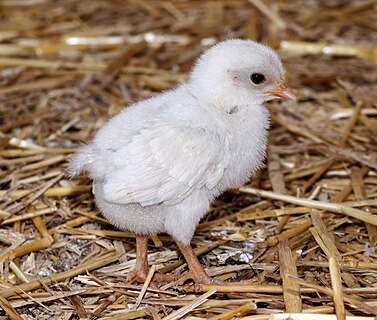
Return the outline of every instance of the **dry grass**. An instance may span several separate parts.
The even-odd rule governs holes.
[[[329,319],[373,319],[377,314],[377,74],[376,32],[377,0],[281,1],[251,0],[179,1],[3,0],[0,5],[0,160],[2,170],[0,174],[0,295],[1,319],[174,319],[184,317],[222,319]],[[114,229],[101,217],[94,204],[89,180],[84,176],[70,182],[64,174],[69,156],[80,143],[89,141],[106,120],[131,102],[149,97],[162,90],[172,87],[184,78],[193,61],[208,44],[230,37],[242,37],[261,41],[279,49],[286,67],[290,84],[297,90],[298,102],[274,102],[269,104],[272,120],[267,166],[249,186],[225,194],[215,202],[209,214],[199,226],[193,241],[195,250],[211,276],[221,280],[253,279],[255,284],[248,286],[203,286],[198,294],[189,280],[184,285],[169,283],[156,288],[126,283],[125,279],[135,262],[134,234]],[[151,238],[149,259],[159,272],[185,274],[188,270],[169,236],[159,235]]]

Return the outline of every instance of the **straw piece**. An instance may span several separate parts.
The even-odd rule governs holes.
[[[69,187],[56,187],[50,188],[45,191],[44,196],[51,197],[59,197],[75,195],[86,193],[89,191],[91,191],[92,187],[90,186],[71,186]],[[21,196],[27,193],[29,191],[25,190],[17,190],[10,193],[11,198],[12,197],[16,197]],[[5,190],[0,190],[0,196],[1,196],[5,195],[7,191]]]
[[[317,143],[323,143],[322,139],[309,132],[304,128],[303,127],[299,127],[293,123],[286,120],[276,115],[271,115],[271,116],[273,120],[289,130],[290,131],[294,133],[307,138]]]
[[[67,297],[69,301],[70,301],[74,309],[76,314],[78,315],[80,319],[84,318],[88,318],[88,313],[85,308],[82,300],[80,296],[78,295],[68,295]],[[70,290],[66,285],[62,284],[61,283],[61,287],[65,290],[70,291]]]
[[[54,227],[48,230],[49,234],[52,235],[59,229],[64,229],[64,227],[74,227],[79,226],[87,222],[91,221],[91,218],[87,217],[81,217],[74,219],[67,222],[63,224],[58,227]]]
[[[234,292],[243,293],[259,293],[274,294],[283,293],[283,290],[282,286],[276,285],[251,285],[247,284],[237,285],[229,284],[225,285],[203,284],[199,286],[200,290],[205,292],[214,289],[218,292],[225,293],[230,293]],[[316,291],[314,289],[306,288],[301,288],[301,293],[312,293]]]
[[[72,234],[89,234],[98,236],[103,237],[113,237],[130,238],[134,238],[136,237],[134,233],[129,232],[125,231],[105,230],[84,230],[68,229],[60,228],[59,232],[63,233]],[[85,221],[90,221],[90,219],[85,219],[85,217],[81,218]]]
[[[283,294],[286,312],[291,313],[298,313],[302,311],[301,297],[300,292],[300,286],[294,281],[292,277],[288,277],[288,275],[292,275],[293,277],[297,278],[297,270],[295,264],[293,260],[292,253],[289,247],[286,239],[281,240],[278,245],[280,273],[283,283],[282,287],[283,289]]]
[[[136,301],[135,305],[135,309],[137,309],[139,306],[150,284],[156,270],[156,266],[154,264],[150,269],[148,273],[147,277],[143,285],[139,295]]]
[[[16,294],[20,294],[24,291],[34,290],[41,287],[43,285],[47,285],[51,283],[58,282],[75,276],[95,269],[99,268],[112,262],[118,259],[118,255],[113,252],[109,252],[109,253],[102,256],[101,259],[98,259],[92,262],[86,263],[76,267],[68,271],[57,273],[45,279],[24,284],[19,285],[18,287],[14,287],[4,290],[0,290],[0,296],[7,298]]]
[[[356,269],[377,270],[377,264],[368,262],[359,261],[355,261],[351,260],[352,261],[344,262],[339,262],[339,264],[340,268],[348,270]],[[298,262],[299,265],[311,266],[315,266],[323,268],[327,268],[328,267],[328,263],[324,261],[307,261],[303,262]]]
[[[311,227],[312,223],[311,219],[305,219],[302,223],[278,235],[269,237],[266,241],[267,245],[272,246],[276,245],[279,241],[286,239],[289,239],[302,234]]]
[[[336,315],[320,314],[315,314],[307,313],[309,314],[301,313],[287,313],[283,314],[260,315],[246,317],[240,318],[243,320],[337,320]],[[346,320],[374,320],[374,317],[352,316],[348,316],[347,315]]]
[[[328,144],[327,145],[331,150],[332,151],[342,156],[347,159],[351,159],[361,164],[377,170],[377,162],[374,158],[373,156],[370,156],[362,152],[358,152],[351,149],[341,148]]]
[[[197,298],[190,303],[183,307],[173,312],[163,319],[166,320],[174,320],[179,319],[188,313],[194,310],[194,309],[202,304],[207,301],[209,297],[215,293],[217,291],[214,289],[212,289]]]
[[[147,46],[146,41],[145,43],[144,41],[139,43],[131,45],[130,44],[126,46],[118,56],[110,62],[105,71],[105,75],[106,81],[107,84],[111,82],[116,76],[118,74],[121,72],[121,68],[125,65],[128,64],[129,60],[135,55],[145,50]]]
[[[316,165],[317,164],[312,164],[309,168],[305,168],[301,170],[296,171],[289,174],[288,174],[284,177],[286,182],[293,181],[297,179],[302,178],[307,176],[316,174],[325,163],[327,163],[327,160],[323,161],[325,162],[321,162]]]
[[[269,177],[272,187],[273,191],[279,193],[284,194],[287,192],[284,179],[284,175],[283,175],[280,163],[280,158],[278,154],[270,150],[269,149],[268,156],[268,173]],[[281,232],[284,226],[289,220],[289,216],[284,216],[279,219],[279,223],[276,229],[275,233],[277,234]]]
[[[228,300],[214,299],[210,299],[200,306],[210,308],[223,307],[239,305],[242,305],[250,303],[267,302],[272,300],[271,298],[251,299],[234,299]],[[183,306],[192,301],[191,299],[178,298],[180,299],[147,299],[148,303],[155,305],[176,306]]]
[[[291,208],[277,209],[272,210],[258,211],[251,213],[243,214],[241,210],[237,215],[237,220],[240,221],[244,221],[260,219],[261,219],[284,216],[285,215],[289,215],[307,213],[311,212],[311,209],[307,207],[295,207]]]
[[[343,188],[336,196],[333,200],[334,203],[339,203],[344,201],[352,191],[353,188],[352,181],[351,181],[347,183]],[[369,167],[363,166],[359,173],[362,178],[370,171]]]
[[[74,117],[74,118],[70,120],[66,123],[58,130],[54,133],[50,134],[47,138],[47,141],[55,140],[56,139],[65,132],[76,124],[80,122],[82,120],[78,117]]]
[[[9,265],[10,268],[17,277],[19,279],[24,283],[28,283],[30,282],[28,278],[25,275],[12,260],[11,262],[10,260]]]
[[[41,239],[33,241],[29,243],[27,243],[16,248],[15,249],[4,254],[0,255],[0,261],[2,262],[6,259],[8,259],[13,260],[14,258],[23,256],[31,252],[36,251],[42,250],[47,248],[51,245],[52,241],[52,239],[48,238],[41,238]]]
[[[12,306],[15,308],[22,307],[35,304],[36,303],[44,303],[64,298],[73,295],[84,293],[87,290],[77,290],[75,291],[71,291],[59,293],[54,293],[54,295],[41,298],[33,298],[33,300],[27,301],[18,301],[12,302]]]
[[[355,125],[358,120],[361,113],[362,103],[360,102],[358,102],[355,107],[353,111],[352,115],[345,129],[344,128],[344,133],[342,134],[342,138],[338,145],[341,147],[345,147],[349,136]]]
[[[342,283],[340,273],[339,266],[335,257],[330,257],[329,260],[330,273],[331,279],[332,287],[334,294],[333,298],[334,302],[337,319],[338,320],[346,320],[345,311],[343,298]]]
[[[33,54],[33,52],[32,48],[29,48],[21,47],[17,45],[4,44],[0,44],[0,55],[4,56],[21,55],[28,55]]]
[[[152,234],[150,237],[154,244],[154,246],[158,247],[159,248],[163,247],[163,243],[162,242],[157,234]]]
[[[375,5],[377,2],[376,0],[362,0],[355,3],[349,3],[346,7],[342,8],[342,10],[341,11],[346,14],[353,13],[361,13],[361,11],[363,11],[367,10]]]
[[[284,178],[284,176],[281,169],[280,163],[280,159],[278,154],[274,152],[270,151],[268,154],[268,172],[272,187],[274,192],[281,193],[283,194],[286,193],[286,188]]]
[[[19,314],[6,299],[6,298],[1,295],[0,296],[0,306],[9,317],[13,320],[23,320],[23,319]]]
[[[343,299],[348,303],[353,306],[355,306],[368,313],[375,315],[377,315],[377,309],[374,308],[370,306],[365,303],[360,299],[355,297],[352,297],[346,294],[343,294]],[[334,292],[331,289],[308,283],[299,279],[296,279],[298,283],[302,286],[314,289],[325,294],[330,296],[334,296]]]
[[[334,312],[334,307],[332,306],[327,306],[325,305],[323,306],[308,308],[303,309],[303,313],[310,313],[319,314],[323,313],[328,314],[333,314]]]
[[[326,255],[326,256],[330,256],[331,254],[331,252],[326,244],[321,237],[321,236],[317,229],[315,228],[311,228],[309,229],[317,243],[322,250]]]
[[[10,224],[15,222],[24,220],[32,218],[41,216],[42,215],[52,214],[52,213],[56,212],[56,208],[48,208],[44,209],[38,210],[37,211],[24,214],[15,216],[11,218],[3,220],[1,223],[1,225],[3,225]]]
[[[18,157],[23,157],[41,154],[43,153],[52,154],[68,154],[72,153],[76,150],[75,149],[65,148],[41,148],[43,149],[36,150],[32,150],[14,149],[0,150],[0,156],[13,158]]]
[[[362,112],[361,113],[359,116],[359,119],[372,133],[377,134],[377,130],[376,121],[370,120],[368,116]]]
[[[318,237],[319,243],[321,247],[324,251],[328,257],[334,256],[338,258],[341,256],[333,240],[327,231],[326,226],[321,217],[320,213],[317,211],[312,211],[311,214],[311,218]]]
[[[53,185],[59,181],[64,175],[65,174],[61,174],[47,182],[39,187],[37,191],[28,199],[25,201],[7,209],[8,211],[12,213],[16,213],[18,212],[32,203],[42,195]]]
[[[94,316],[100,317],[101,313],[105,310],[117,300],[121,295],[122,294],[118,293],[114,295],[110,295],[106,300],[101,302],[92,312]]]
[[[264,3],[260,0],[247,0],[251,3],[256,7],[274,24],[280,29],[286,29],[287,26],[286,25],[285,21],[283,20],[273,11]]]
[[[34,163],[29,165],[24,166],[19,170],[22,172],[30,171],[43,168],[43,167],[47,167],[49,166],[63,161],[67,159],[66,158],[64,155],[59,155],[57,156],[51,157],[42,161]]]
[[[43,238],[44,237],[51,237],[49,233],[48,232],[47,228],[45,224],[40,216],[36,216],[32,218],[32,220],[35,226]]]
[[[351,182],[354,194],[355,194],[355,199],[359,201],[367,199],[367,196],[363,180],[363,172],[357,167],[353,166],[351,169]],[[369,237],[370,242],[372,247],[374,247],[377,243],[377,227],[366,222],[366,226]],[[371,212],[371,207],[363,206],[363,210]]]
[[[377,226],[377,216],[371,214],[367,212],[349,207],[339,204],[327,203],[319,201],[303,199],[287,195],[282,195],[274,193],[275,192],[266,191],[249,187],[239,187],[240,192],[250,193],[258,196],[287,202],[298,205],[306,206],[312,208],[322,210],[326,210],[335,213],[343,214],[372,224]]]
[[[377,60],[377,48],[360,47],[344,45],[339,45],[323,43],[318,43],[298,41],[282,41],[280,45],[283,50],[294,53],[301,54],[322,54],[338,56],[343,56],[350,57],[354,56],[373,60]]]
[[[12,213],[2,210],[0,210],[0,221],[3,220],[2,224],[3,223],[4,223],[5,220],[4,219],[8,218],[11,214]]]
[[[332,166],[335,160],[336,159],[329,159],[326,163],[322,164],[317,172],[306,182],[302,188],[302,194],[305,194],[306,192],[318,179],[319,178]]]
[[[38,80],[28,83],[18,84],[20,85],[15,85],[4,88],[0,88],[0,93],[1,95],[15,92],[30,91],[45,89],[52,89],[61,86],[68,81],[71,80],[71,77],[60,77],[62,78],[57,78],[55,79],[51,78]],[[0,60],[2,59],[1,57]]]
[[[249,302],[233,310],[230,310],[220,315],[209,317],[208,320],[229,320],[233,318],[234,317],[238,317],[243,314],[247,313],[250,311],[256,310],[257,308],[256,304],[252,302]]]
[[[325,224],[322,219],[320,213],[314,210],[311,214],[312,219],[314,228],[311,228],[310,230],[315,239],[323,251],[324,251],[328,258],[334,257],[340,260],[341,259],[341,255],[338,250],[333,240],[328,232]],[[358,287],[360,286],[354,278],[350,272],[346,271],[341,273],[344,280],[348,287]]]
[[[63,62],[60,60],[55,61],[47,60],[40,60],[26,59],[12,58],[6,57],[8,58],[0,58],[0,66],[24,66],[36,68],[60,68],[75,69],[87,71],[95,71],[99,72],[103,71],[107,68],[107,64],[98,62],[96,63],[65,62]],[[173,74],[164,70],[151,68],[140,67],[132,66],[122,68],[122,73],[131,73],[154,74],[165,74],[171,77],[174,77],[181,80],[184,76],[177,74]],[[52,83],[55,86],[61,83],[63,83],[63,79],[58,79]],[[36,85],[40,86],[43,84],[45,89],[47,85],[48,87],[47,81],[42,81]],[[69,80],[69,78],[64,78],[65,81]],[[15,91],[18,89],[15,88],[11,91]]]
[[[107,317],[103,317],[97,319],[99,320],[123,320],[138,319],[142,319],[146,316],[148,315],[148,309],[144,308],[139,310],[133,311],[129,311],[118,315]]]

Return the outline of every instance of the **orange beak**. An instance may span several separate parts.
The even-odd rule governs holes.
[[[283,78],[282,78],[278,88],[276,89],[266,91],[266,93],[267,93],[273,96],[285,99],[296,100],[296,95],[293,90],[288,85],[285,79]]]

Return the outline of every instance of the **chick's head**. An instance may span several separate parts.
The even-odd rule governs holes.
[[[233,104],[261,104],[266,101],[277,98],[295,99],[295,95],[292,89],[289,88],[285,80],[285,72],[280,59],[275,51],[261,44],[247,40],[240,40],[228,40],[220,43],[207,50],[198,60],[190,75],[189,85],[200,91],[202,95],[206,96],[208,100],[226,105]]]

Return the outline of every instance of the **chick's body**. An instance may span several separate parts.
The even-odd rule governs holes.
[[[218,44],[204,53],[196,63],[187,82],[154,98],[142,101],[127,108],[108,122],[99,132],[92,143],[79,149],[71,160],[70,171],[72,177],[84,170],[88,171],[92,180],[96,203],[105,217],[116,226],[136,233],[137,251],[136,267],[133,274],[142,282],[147,273],[147,234],[166,232],[172,236],[186,259],[193,279],[198,283],[211,282],[189,245],[196,226],[208,209],[212,200],[227,189],[237,187],[245,183],[263,162],[267,139],[268,113],[262,103],[275,97],[294,98],[293,92],[285,83],[282,64],[275,52],[264,46],[247,40],[229,40]]]
[[[83,148],[78,152],[77,165],[85,164],[94,182],[93,189],[97,204],[104,216],[115,226],[140,234],[149,234],[167,232],[175,239],[185,244],[190,242],[197,224],[206,212],[211,201],[226,189],[236,187],[246,182],[252,173],[262,164],[266,143],[268,123],[268,113],[262,105],[232,106],[214,106],[201,101],[200,93],[196,94],[184,84],[174,90],[131,106],[113,118],[99,131],[92,144]]]

